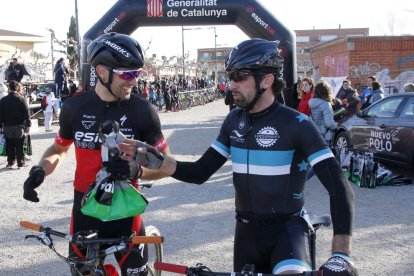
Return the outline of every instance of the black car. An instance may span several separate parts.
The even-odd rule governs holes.
[[[414,93],[406,93],[389,96],[378,101],[365,109],[360,111],[355,115],[339,123],[338,128],[335,134],[334,140],[337,147],[352,147],[356,149],[362,149],[374,152],[374,159],[382,163],[390,163],[407,168],[414,168]]]

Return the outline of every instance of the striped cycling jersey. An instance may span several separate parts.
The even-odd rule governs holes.
[[[307,116],[276,102],[267,109],[258,113],[250,114],[238,108],[229,113],[223,124],[218,137],[211,146],[226,158],[231,157],[233,173],[233,178],[236,195],[236,211],[242,214],[251,214],[269,216],[273,215],[294,213],[300,210],[304,204],[304,185],[306,181],[308,168],[323,160],[333,157],[333,153],[327,146],[316,127]]]

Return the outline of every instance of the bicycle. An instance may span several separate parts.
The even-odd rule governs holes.
[[[215,272],[211,271],[208,267],[200,263],[196,264],[197,265],[191,267],[180,265],[162,262],[154,262],[154,268],[161,271],[164,271],[191,276],[260,276],[265,276],[276,275],[274,274],[255,273],[254,269],[254,265],[248,264],[245,265],[241,272]],[[319,270],[315,270],[316,262],[316,231],[322,226],[329,226],[331,223],[331,215],[319,215],[321,216],[305,214],[304,218],[307,223],[309,227],[310,243],[311,267],[312,271],[302,272],[303,273],[283,274],[289,276],[321,276],[322,274]]]
[[[73,235],[66,234],[47,227],[27,221],[20,221],[20,226],[24,228],[42,233],[38,235],[27,235],[25,239],[33,238],[38,240],[43,244],[47,246],[60,258],[70,265],[71,271],[80,275],[107,276],[117,276],[118,274],[114,268],[111,272],[108,266],[104,264],[105,257],[118,252],[123,252],[129,250],[129,244],[154,244],[153,248],[148,247],[148,261],[147,266],[150,276],[161,276],[161,270],[156,269],[153,265],[155,262],[162,261],[162,244],[164,239],[160,234],[158,230],[155,226],[149,226],[145,228],[146,236],[139,236],[131,235],[130,237],[112,238],[97,238],[98,234],[97,231],[82,231]],[[84,259],[77,256],[71,256],[65,257],[55,250],[52,237],[55,236],[66,239],[70,243],[80,247],[86,247],[86,254]],[[105,249],[99,249],[104,245],[112,245]],[[78,268],[79,264],[83,268]],[[149,252],[155,250],[150,254]]]

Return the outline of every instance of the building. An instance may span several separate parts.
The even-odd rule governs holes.
[[[217,71],[218,81],[225,79],[225,61],[228,54],[232,49],[232,47],[218,47],[216,48],[203,48],[197,50],[197,60],[200,66],[200,72],[198,72],[198,77],[204,77],[208,78],[215,79],[215,72]]]
[[[40,36],[0,29],[0,81],[3,81],[3,72],[13,57],[17,58],[22,62],[26,64],[31,64],[35,63],[34,56],[34,50],[35,44],[40,43],[48,42],[50,39]]]
[[[400,92],[405,83],[414,81],[414,36],[384,36],[352,37],[347,36],[335,39],[331,41],[319,44],[310,49],[311,62],[315,68],[319,68],[319,75],[325,77],[339,77],[348,76],[352,83],[353,87],[360,91],[367,86],[367,78],[370,76],[376,76],[377,80],[381,83],[386,93],[392,94]]]
[[[310,49],[316,45],[342,37],[346,37],[350,36],[357,37],[365,37],[369,35],[369,28],[348,28],[342,29],[340,24],[338,29],[322,29],[300,30],[295,30],[296,38],[297,64],[297,71],[299,77],[303,77],[313,75],[314,63],[313,65],[310,56]]]

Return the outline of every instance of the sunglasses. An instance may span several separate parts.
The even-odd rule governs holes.
[[[253,73],[249,71],[230,71],[232,72],[228,72],[228,78],[232,81],[238,82],[246,80],[248,77],[249,76],[253,75]]]
[[[122,80],[130,81],[134,79],[134,78],[138,78],[142,71],[142,69],[136,70],[120,70],[112,69],[113,72],[117,74],[118,74],[119,78],[124,79]]]

